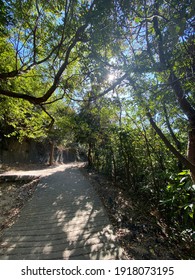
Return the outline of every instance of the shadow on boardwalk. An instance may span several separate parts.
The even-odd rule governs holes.
[[[27,202],[15,224],[10,228],[5,231],[0,241],[0,259],[81,259],[93,259],[97,260],[108,259],[124,259],[122,250],[118,245],[111,225],[99,198],[92,187],[76,166],[64,165],[59,169],[61,170],[54,173],[50,173],[41,179],[31,200]]]

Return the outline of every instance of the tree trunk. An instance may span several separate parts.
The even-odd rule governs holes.
[[[52,140],[50,143],[50,151],[49,160],[49,164],[50,166],[53,165],[54,157],[54,143]]]
[[[143,131],[143,134],[146,145],[146,149],[148,157],[148,161],[150,166],[152,177],[153,185],[157,193],[159,192],[159,189],[156,181],[154,168],[152,159],[150,150],[149,141],[147,137],[146,129],[145,128],[142,122],[141,123]]]
[[[110,150],[111,152],[112,166],[111,172],[112,178],[113,179],[114,179],[115,184],[116,182],[116,161],[114,152],[111,146]]]
[[[167,110],[165,103],[164,102],[163,107],[165,115],[165,118],[168,129],[172,137],[173,141],[174,141],[177,148],[180,153],[181,151],[181,144],[179,140],[177,138],[171,126],[168,115]],[[182,171],[183,167],[181,162],[179,159],[178,164],[178,170],[181,171]]]
[[[88,148],[88,156],[87,154],[88,162],[88,166],[90,169],[93,165],[92,154],[92,145],[93,144],[89,143]]]
[[[193,128],[191,128],[189,132],[188,139],[188,148],[187,155],[190,162],[194,164],[195,167],[195,127]],[[191,170],[191,177],[194,183],[195,183],[195,171]]]
[[[185,164],[190,170],[191,172],[191,177],[194,183],[195,183],[195,110],[194,108],[189,102],[186,98],[185,92],[183,89],[179,79],[177,79],[177,78],[173,71],[170,74],[169,78],[169,82],[173,89],[175,93],[181,108],[185,114],[188,118],[189,124],[189,129],[190,129],[188,137],[188,159],[191,164],[192,164],[192,168]]]

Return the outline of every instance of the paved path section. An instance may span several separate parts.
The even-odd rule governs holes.
[[[10,228],[5,230],[0,242],[0,259],[4,260],[29,259],[33,260],[42,259],[51,259],[80,260],[91,259],[95,260],[112,259],[124,259],[123,252],[121,248],[117,245],[115,236],[111,225],[100,200],[95,191],[86,178],[82,175],[77,166],[71,165],[64,165],[57,168],[49,169],[49,172],[37,171],[34,174],[27,172],[20,174],[43,175],[32,198],[27,202],[15,224]]]

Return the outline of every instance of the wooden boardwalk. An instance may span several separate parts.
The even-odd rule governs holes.
[[[72,260],[76,259],[83,260],[125,259],[123,251],[118,245],[111,224],[99,198],[94,189],[76,166],[64,165],[60,170],[42,178],[41,179],[33,196],[26,204],[15,224],[10,228],[5,230],[0,242],[0,259],[3,260],[25,260],[29,259],[34,260],[40,259],[44,260],[59,259]]]

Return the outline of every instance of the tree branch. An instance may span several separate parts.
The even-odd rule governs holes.
[[[36,97],[25,94],[15,92],[7,90],[4,90],[4,89],[0,87],[0,94],[10,97],[24,99],[34,104],[41,104],[45,102],[49,99],[56,89],[57,88],[60,81],[60,79],[64,71],[68,65],[69,63],[69,58],[72,50],[75,46],[80,40],[81,36],[85,30],[87,26],[87,24],[85,24],[78,28],[78,29],[72,42],[69,46],[66,52],[65,59],[63,63],[56,74],[54,78],[54,81],[52,85],[42,97]]]
[[[105,95],[109,92],[115,89],[116,87],[117,86],[124,80],[129,76],[128,73],[125,73],[123,76],[118,79],[116,79],[118,80],[109,87],[101,93],[95,97],[92,97],[91,100],[95,99],[94,100],[99,98]]]
[[[42,104],[40,106],[45,113],[50,117],[51,121],[47,128],[48,128],[49,132],[51,130],[55,121],[55,119],[50,115],[52,114],[49,114]]]
[[[163,109],[165,114],[165,118],[167,126],[172,137],[174,142],[175,142],[176,146],[179,151],[181,150],[181,144],[179,140],[177,138],[171,126],[168,115],[167,110],[165,103],[163,105]]]
[[[169,141],[161,130],[156,124],[152,117],[151,113],[148,110],[147,114],[148,120],[149,118],[150,123],[154,129],[166,146],[176,157],[177,158],[188,168],[190,169],[190,171],[194,173],[195,171],[195,165],[180,153]]]

